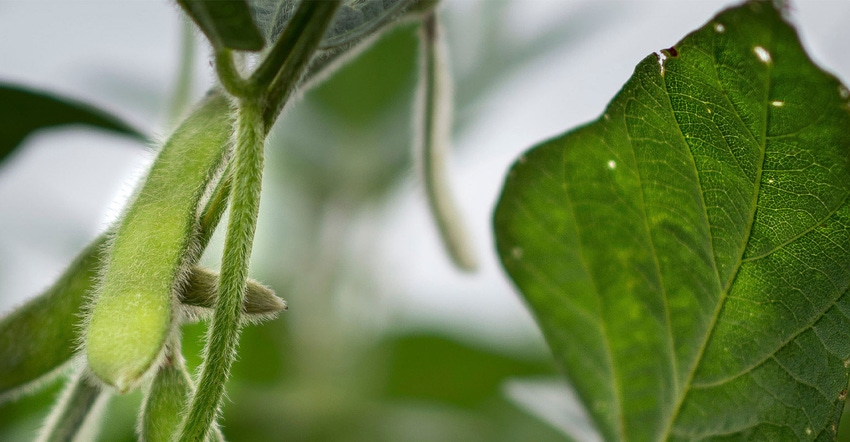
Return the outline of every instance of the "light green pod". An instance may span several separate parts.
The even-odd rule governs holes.
[[[88,363],[93,373],[105,383],[125,392],[134,386],[163,353],[165,343],[174,326],[179,291],[199,251],[197,245],[197,221],[203,196],[219,173],[228,154],[232,132],[231,108],[227,98],[213,92],[178,128],[162,148],[145,181],[118,226],[112,241],[88,321],[84,344]]]
[[[156,374],[145,396],[142,412],[139,417],[139,424],[140,440],[146,442],[169,442],[179,425],[188,400],[194,390],[191,378],[187,372],[181,356],[179,354],[175,356],[169,355]]]
[[[444,245],[452,260],[459,269],[466,271],[475,271],[478,265],[475,251],[449,187],[447,169],[447,158],[449,153],[452,103],[451,80],[448,68],[448,55],[441,29],[433,12],[424,19],[420,29],[420,77],[416,103],[415,115],[416,121],[415,156],[419,164],[431,212],[435,220]]]
[[[167,354],[165,360],[158,370],[145,396],[138,422],[139,438],[140,442],[172,442],[186,409],[189,399],[194,392],[194,384],[187,370],[185,363],[179,351],[174,351]],[[217,424],[207,439],[211,442],[220,442],[224,440]]]
[[[91,288],[101,261],[100,249],[104,246],[106,236],[101,236],[84,250],[53,285],[40,295],[0,320],[0,403],[37,388],[47,380],[52,379],[71,358],[76,349],[79,314]]]
[[[186,289],[182,291],[180,301],[190,317],[204,318],[211,317],[218,293],[219,276],[216,272],[196,265],[190,274]],[[273,290],[257,281],[249,278],[247,282],[242,311],[243,315],[243,321],[249,323],[256,323],[275,318],[278,313],[287,309],[286,302],[274,294]]]

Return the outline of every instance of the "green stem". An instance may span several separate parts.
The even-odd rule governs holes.
[[[278,37],[272,48],[250,78],[251,83],[265,90],[272,82],[290,56],[297,43],[311,24],[314,16],[321,8],[323,1],[303,1],[299,5],[283,32]]]
[[[180,441],[204,441],[219,409],[229,371],[235,358],[239,335],[243,301],[246,285],[247,271],[258,214],[263,166],[263,143],[265,132],[260,110],[256,103],[242,101],[238,109],[236,147],[230,209],[230,218],[226,234],[218,297],[215,306],[215,311],[207,337],[206,354],[198,389],[192,400],[180,437]]]
[[[252,97],[256,94],[256,89],[252,83],[241,76],[235,64],[232,51],[226,48],[222,48],[217,50],[214,57],[217,76],[222,85],[226,91],[236,97],[244,99],[248,99]]]
[[[97,400],[101,395],[101,390],[88,382],[81,369],[72,379],[50,416],[38,440],[42,442],[64,442],[74,440],[80,431],[86,419],[91,413]]]
[[[226,381],[238,347],[243,302],[246,286],[248,266],[258,214],[263,164],[263,142],[268,129],[291,95],[313,56],[341,0],[303,2],[299,9],[306,8],[307,22],[302,29],[299,21],[293,20],[278,40],[270,55],[273,60],[264,62],[249,82],[256,92],[261,89],[267,71],[277,73],[273,67],[282,65],[280,73],[275,75],[262,103],[250,94],[240,95],[239,77],[230,64],[224,65],[223,71],[231,86],[236,85],[236,94],[240,99],[237,115],[236,142],[230,206],[230,218],[226,234],[218,297],[215,304],[215,311],[207,336],[204,362],[198,389],[193,397],[181,429],[180,441],[204,441],[219,411]],[[221,53],[223,60],[232,60],[229,54]],[[208,212],[215,217],[215,208]]]
[[[290,28],[301,28],[299,36],[279,72],[275,71],[276,75],[266,92],[263,113],[263,122],[266,127],[270,128],[300,82],[320,44],[325,33],[342,1],[338,0],[314,0],[303,2],[289,26],[281,35],[280,41],[291,41],[291,36],[287,40],[283,40],[288,33]],[[309,4],[311,14],[308,18],[309,22],[302,28],[296,20],[302,8],[307,8]],[[257,71],[256,75],[261,75],[262,65]],[[266,74],[262,73],[264,79]]]

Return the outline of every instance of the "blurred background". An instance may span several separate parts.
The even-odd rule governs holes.
[[[278,122],[268,143],[264,191],[251,272],[289,302],[290,310],[273,322],[245,328],[224,411],[223,431],[232,441],[530,441],[593,440],[592,430],[566,384],[561,381],[533,319],[496,260],[489,221],[503,175],[515,157],[533,145],[597,117],[645,55],[673,44],[733,1],[681,1],[445,0],[441,8],[452,57],[456,106],[450,181],[472,235],[482,267],[473,275],[454,270],[442,248],[411,160],[411,110],[416,78],[416,26],[406,25],[388,34],[326,82],[311,91]],[[181,20],[177,6],[165,0],[0,0],[0,80],[55,92],[107,109],[159,140],[167,136],[181,51]],[[154,149],[120,137],[86,129],[66,128],[31,135],[15,156],[0,164],[0,316],[47,287],[77,253],[112,221],[153,157]],[[814,60],[849,84],[850,2],[804,0],[791,3],[792,18]],[[0,441],[32,440],[59,388],[58,383],[38,394],[0,406]],[[101,437],[103,441],[133,441],[139,393],[111,399]],[[196,100],[211,86],[213,78],[206,45],[197,35],[191,96]],[[204,324],[186,327],[184,349],[191,366],[198,366]],[[221,231],[202,259],[213,268],[221,251]]]

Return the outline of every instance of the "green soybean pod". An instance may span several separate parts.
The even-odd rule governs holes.
[[[182,291],[180,301],[189,319],[205,319],[212,316],[213,311],[218,293],[219,276],[216,272],[196,265],[190,274],[186,289]],[[257,281],[249,278],[247,282],[242,311],[242,320],[246,323],[258,323],[275,318],[278,313],[287,309],[286,302],[274,294],[273,290]]]
[[[146,442],[169,442],[180,423],[182,415],[193,389],[192,381],[185,369],[183,362],[174,358],[182,358],[179,354],[174,357],[170,354],[159,368],[146,394],[139,418],[139,424],[140,440]]]
[[[197,242],[198,219],[205,193],[220,173],[230,149],[233,123],[230,103],[222,94],[214,92],[180,125],[164,145],[137,194],[118,225],[111,242],[88,320],[84,343],[87,360],[92,372],[104,383],[123,393],[134,387],[164,354],[165,343],[177,324],[178,297],[192,265],[200,252]]]
[[[435,220],[444,245],[452,260],[459,269],[466,271],[475,271],[478,265],[476,254],[458,209],[455,203],[448,184],[447,159],[450,141],[452,101],[451,80],[448,68],[448,54],[441,27],[437,21],[435,13],[431,12],[423,19],[419,34],[420,45],[419,56],[420,77],[415,106],[416,129],[415,146],[415,157],[418,161],[432,215]]]
[[[139,440],[143,442],[169,442],[173,440],[182,418],[185,413],[189,399],[194,391],[194,385],[180,352],[172,349],[166,355],[165,360],[158,370],[146,393],[138,423],[139,433]],[[208,439],[212,441],[223,441],[223,437],[217,425]]]
[[[36,298],[0,319],[0,402],[34,390],[60,373],[76,351],[79,315],[87,295],[91,288],[101,262],[100,250],[105,242],[105,236],[100,236],[82,252],[55,283]]]

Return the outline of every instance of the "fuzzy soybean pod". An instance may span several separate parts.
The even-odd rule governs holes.
[[[178,295],[200,250],[197,243],[197,220],[204,195],[221,171],[230,150],[232,130],[231,107],[227,99],[219,93],[212,93],[176,130],[164,145],[132,203],[127,209],[113,236],[102,272],[100,285],[93,298],[84,341],[85,352],[90,369],[100,380],[122,392],[130,390],[162,358],[166,341],[177,325]]]
[[[183,359],[179,351],[171,350],[166,355],[164,362],[159,368],[146,394],[138,422],[139,440],[143,442],[169,442],[173,440],[175,433],[178,428],[189,399],[194,391],[194,386]],[[210,442],[217,442],[225,440],[216,425],[209,437]]]
[[[66,272],[49,288],[42,294],[0,320],[0,403],[36,389],[42,384],[58,375],[74,354],[76,338],[76,323],[87,293],[102,259],[99,253],[106,239],[102,236],[96,240],[71,264]]]

